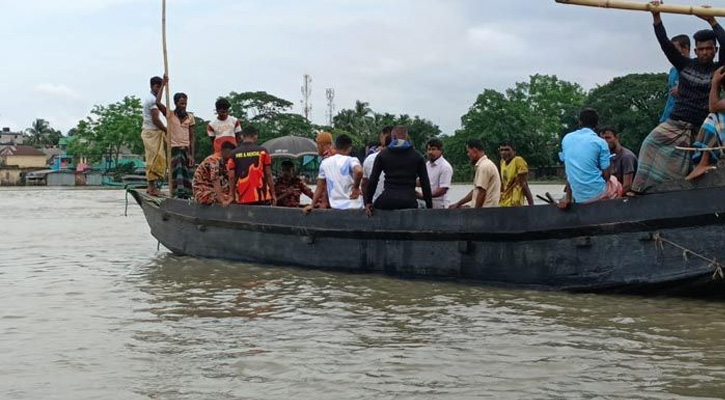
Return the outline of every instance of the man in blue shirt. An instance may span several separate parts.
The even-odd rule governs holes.
[[[669,73],[668,82],[668,87],[669,93],[666,105],[662,116],[659,122],[662,123],[668,120],[674,108],[678,94],[678,86],[680,77],[679,72],[675,67],[672,67]],[[685,57],[690,58],[691,41],[687,35],[679,35],[672,38],[671,41],[680,53]]]
[[[562,142],[562,151],[560,155],[561,161],[565,163],[565,167],[567,180],[566,197],[559,202],[559,208],[568,209],[573,202],[580,203],[590,203],[606,199],[621,197],[621,185],[616,178],[612,177],[608,170],[610,166],[610,153],[608,145],[595,131],[599,121],[598,113],[594,109],[586,108],[580,112],[579,121],[581,129],[566,135]]]

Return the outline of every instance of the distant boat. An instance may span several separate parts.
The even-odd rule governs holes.
[[[359,272],[376,272],[408,277],[453,278],[480,282],[491,285],[579,292],[603,292],[722,296],[725,292],[720,260],[725,260],[725,175],[713,174],[697,184],[676,183],[656,194],[576,206],[567,213],[547,205],[529,207],[488,209],[379,211],[370,219],[361,211],[316,210],[308,217],[296,209],[244,206],[201,206],[185,201],[152,197],[134,189],[129,191],[141,207],[150,226],[152,235],[175,254],[264,264]]]
[[[103,186],[112,187],[118,187],[134,189],[140,189],[148,187],[148,183],[145,175],[124,175],[119,182],[114,181],[109,178],[103,181]],[[163,187],[166,183],[159,181]]]

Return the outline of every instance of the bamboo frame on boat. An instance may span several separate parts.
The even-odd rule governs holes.
[[[663,13],[691,15],[719,17],[725,17],[725,8],[721,8],[700,6],[692,6],[665,4],[655,5],[648,3],[644,3],[622,0],[554,0],[558,3],[563,4],[587,6],[592,7],[617,9],[626,10],[644,11],[648,12],[657,11]]]
[[[676,146],[675,149],[678,150],[689,152],[705,152],[716,151],[725,150],[725,146],[698,148],[692,147]]]
[[[167,45],[166,12],[166,0],[162,0],[162,34],[163,48],[164,70],[164,75],[168,78],[169,69]],[[169,193],[170,197],[174,197],[173,176],[173,170],[171,164],[172,153],[171,148],[171,139],[168,130],[165,136],[166,140],[167,170],[168,176]],[[168,128],[168,122],[171,114],[170,99],[170,90],[168,82],[165,86],[166,105],[166,109],[167,130]]]

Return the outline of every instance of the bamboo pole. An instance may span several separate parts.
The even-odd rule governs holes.
[[[690,6],[665,4],[655,5],[648,3],[644,3],[622,0],[554,0],[558,3],[563,4],[587,6],[592,7],[642,11],[650,12],[655,11],[663,13],[693,15],[719,17],[725,17],[725,8],[719,8],[703,6]]]
[[[166,118],[167,124],[166,143],[167,165],[169,192],[170,197],[174,198],[173,173],[171,163],[172,154],[171,149],[171,141],[170,134],[168,131],[171,109],[170,104],[170,90],[168,82],[165,86],[166,108]],[[167,78],[169,75],[169,67],[167,45],[166,12],[167,9],[166,4],[167,4],[166,0],[162,0],[162,34],[163,48],[164,70],[164,74]]]

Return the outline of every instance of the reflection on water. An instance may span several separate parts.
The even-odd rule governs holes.
[[[465,284],[395,279],[387,277],[265,267],[173,256],[157,249],[137,208],[123,218],[123,192],[0,191],[4,239],[0,243],[0,328],[0,398],[35,399],[143,399],[432,398],[467,399],[571,398],[644,399],[718,398],[725,394],[725,303],[675,299],[653,299],[503,290]]]

